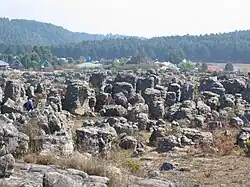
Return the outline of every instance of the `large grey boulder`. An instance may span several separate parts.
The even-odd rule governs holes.
[[[141,103],[144,104],[145,102],[144,98],[139,94],[138,93],[129,98],[129,100],[128,100],[130,104],[134,105],[137,104]]]
[[[136,104],[133,106],[128,108],[128,120],[131,121],[135,122],[137,119],[138,115],[142,113],[147,114],[149,113],[148,105],[147,104],[139,103],[137,104]]]
[[[107,76],[106,72],[93,72],[90,77],[89,80],[90,84],[95,87],[97,88],[101,88],[102,84],[104,83]]]
[[[21,106],[16,103],[16,102],[9,98],[7,98],[7,99],[2,106],[1,110],[3,114],[8,113],[23,113],[23,108],[21,104]]]
[[[201,144],[210,145],[213,143],[213,137],[212,133],[208,132],[203,132],[196,129],[188,128],[183,128],[179,129],[180,132],[175,135],[169,135],[161,137],[159,137],[156,139],[157,145],[157,149],[162,152],[165,152],[172,151],[174,147],[178,147],[181,148],[185,146],[197,145]]]
[[[163,118],[165,113],[164,102],[162,101],[157,101],[153,103],[150,107],[150,117],[154,119],[161,119]]]
[[[183,102],[180,108],[180,110],[175,113],[175,115],[174,120],[178,120],[188,118],[186,119],[193,120],[198,113],[197,108],[196,110],[196,106],[194,102],[189,100],[187,100]]]
[[[148,114],[144,113],[141,113],[137,115],[136,118],[136,123],[135,123],[137,126],[139,130],[146,130],[148,126],[148,125],[150,122],[148,118]]]
[[[63,155],[69,155],[73,153],[74,147],[74,146],[71,133],[68,132],[67,134],[63,133],[57,133],[53,135],[47,135],[37,136],[32,139],[31,138],[30,149],[34,152],[36,152],[44,155],[48,154]]]
[[[120,74],[119,72],[115,79],[115,82],[125,82],[129,83],[133,86],[134,90],[136,88],[137,76],[135,74],[131,73],[124,72],[120,72]]]
[[[132,136],[124,136],[120,141],[119,146],[124,149],[131,149],[135,150],[137,146],[137,140]]]
[[[176,92],[167,92],[166,95],[165,103],[169,106],[171,106],[175,104],[177,100]]]
[[[99,93],[96,97],[96,103],[95,107],[97,111],[101,110],[102,109],[104,105],[108,105],[115,104],[115,103],[110,93],[100,92],[102,93]]]
[[[7,100],[9,98],[14,101],[21,101],[23,97],[24,98],[26,94],[25,92],[25,88],[24,88],[22,83],[15,81],[8,81],[6,84],[4,92],[4,100]]]
[[[47,172],[49,173],[45,173],[43,179],[43,187],[74,187],[81,187],[82,185],[83,184],[79,183],[76,181],[65,175],[61,174],[57,172]]]
[[[38,134],[34,135],[31,136],[33,136],[30,142],[30,146],[33,151],[38,153],[47,154],[52,153],[58,155],[67,155],[72,153],[74,148],[73,146],[73,142],[72,131],[71,129],[73,125],[73,121],[71,119],[70,115],[65,111],[60,112],[56,112],[50,107],[48,107],[43,110],[40,110],[37,115],[31,116],[30,121],[37,121],[35,125],[37,126],[33,128],[38,128]]]
[[[176,103],[176,104],[171,106],[167,112],[168,119],[171,121],[176,120],[180,120],[185,119],[194,120],[195,116],[198,114],[198,110],[196,109],[196,105],[193,101],[187,100],[182,103]]]
[[[116,82],[113,87],[113,94],[115,94],[121,92],[128,98],[132,97],[135,93],[134,89],[132,85],[133,84],[131,84],[127,82]]]
[[[201,115],[205,115],[205,116],[212,111],[211,110],[210,106],[208,106],[208,105],[203,102],[205,101],[199,100],[197,103],[197,109],[199,114]]]
[[[47,104],[51,105],[53,107],[54,111],[59,112],[62,110],[62,102],[60,92],[64,92],[61,90],[60,90],[53,88],[55,89],[50,89],[46,100]]]
[[[156,179],[139,179],[141,180],[136,180],[133,184],[128,186],[129,187],[176,187],[179,186],[169,181],[160,180]]]
[[[183,135],[190,139],[195,143],[197,144],[202,143],[204,143],[208,145],[213,143],[213,136],[211,132],[203,132],[196,129],[190,128],[184,128],[182,129],[183,131]]]
[[[230,125],[236,126],[240,126],[238,127],[243,126],[244,126],[244,121],[239,117],[233,117],[230,121]]]
[[[66,187],[70,186],[75,187],[107,187],[108,183],[109,183],[109,179],[105,177],[88,175],[88,174],[82,171],[74,169],[62,169],[55,166],[50,166],[31,164],[15,163],[15,170],[9,180],[4,179],[0,179],[0,184],[4,186],[9,186],[32,187]],[[108,168],[107,171],[108,173]]]
[[[159,90],[152,88],[148,88],[143,92],[143,96],[145,100],[145,101],[149,108],[149,114],[151,118],[155,119],[159,119],[163,118],[165,110],[164,109],[164,101],[161,97],[161,92]]]
[[[120,105],[104,105],[102,110],[100,112],[101,115],[104,116],[112,116],[123,117],[127,116],[127,109]]]
[[[179,138],[173,135],[171,135],[167,136],[161,137],[157,139],[157,150],[161,152],[167,152],[173,150],[174,147],[181,147],[181,143]]]
[[[13,156],[14,155],[8,154],[5,155],[0,157],[0,178],[10,177],[10,175],[12,175],[14,171],[14,168],[15,160]]]
[[[178,112],[178,110],[179,112],[182,104],[183,103],[175,103],[174,105],[170,106],[167,112],[166,111],[166,115],[169,121],[171,121],[175,120],[175,117]]]
[[[83,82],[81,82],[77,81],[79,82],[71,82],[67,87],[66,95],[63,101],[63,109],[68,111],[74,114],[84,115],[89,109],[89,101],[88,99],[90,95],[90,90],[87,84]]]
[[[163,86],[159,85],[157,85],[156,84],[155,89],[160,90],[161,94],[162,99],[163,98],[167,98],[166,97],[167,88]]]
[[[176,101],[179,102],[181,98],[181,88],[180,84],[175,83],[171,83],[173,84],[170,84],[168,88],[168,92],[175,92],[176,94]]]
[[[62,127],[62,125],[60,119],[54,114],[52,114],[48,116],[48,124],[50,131],[51,134],[53,134],[57,131],[60,131]]]
[[[6,150],[8,153],[17,154],[24,153],[28,151],[29,143],[29,137],[26,135],[18,131],[18,129],[14,126],[13,122],[4,116],[2,115],[0,115],[0,140],[3,141],[4,145],[6,146]]]
[[[126,119],[120,118],[112,118],[114,117],[107,119],[107,121],[111,127],[113,127],[118,135],[121,134],[125,133],[126,134],[132,136],[137,129],[137,125],[136,128],[132,123],[128,123]]]
[[[216,110],[217,110],[220,105],[220,95],[212,92],[210,91],[204,91],[203,90],[202,95],[204,98],[205,103],[209,106],[210,106],[211,109]]]
[[[225,94],[225,89],[221,83],[217,80],[217,77],[207,77],[209,78],[204,78],[200,80],[199,90],[200,92],[205,91],[211,91],[213,93],[217,94],[221,96]]]
[[[78,151],[81,152],[98,153],[100,149],[105,148],[105,150],[109,151],[111,149],[110,145],[112,142],[113,138],[117,137],[117,134],[114,128],[112,127],[96,127],[86,126],[88,127],[83,127],[76,130],[76,137],[77,135],[76,146]]]
[[[155,84],[155,80],[154,77],[149,77],[145,78],[139,77],[141,78],[138,78],[136,85],[136,91],[137,93],[142,92],[148,88],[154,88]]]
[[[242,93],[247,87],[245,81],[241,79],[227,79],[229,80],[225,80],[221,82],[226,90],[226,91],[228,94],[232,94],[234,95],[238,93]]]
[[[229,107],[233,108],[234,107],[236,102],[235,99],[234,95],[230,94],[226,94],[220,97],[220,104],[221,108]]]
[[[124,94],[122,93],[124,92],[120,92],[115,94],[114,95],[114,100],[117,105],[120,105],[126,108],[128,107],[128,100]]]
[[[189,100],[193,100],[194,96],[194,85],[190,83],[185,83],[181,90],[181,101]]]

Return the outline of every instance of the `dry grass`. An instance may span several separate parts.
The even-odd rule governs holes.
[[[157,170],[161,165],[161,164],[167,160],[175,163],[179,163],[179,166],[176,168],[187,168],[183,171],[175,170],[170,171],[161,173],[160,178],[166,179],[172,181],[177,181],[184,186],[199,184],[203,186],[221,186],[237,187],[250,186],[250,177],[249,179],[250,165],[249,158],[246,157],[242,149],[239,148],[235,145],[236,141],[236,137],[239,132],[237,128],[230,128],[226,134],[224,130],[218,130],[218,129],[213,132],[214,139],[214,143],[210,146],[206,145],[200,145],[197,147],[193,147],[189,148],[186,154],[177,153],[172,155],[170,154],[149,153],[148,157],[154,158],[151,160],[146,160],[144,164],[151,166],[150,171]]]
[[[75,153],[71,156],[67,157],[55,157],[57,156],[51,154],[45,155],[29,154],[24,157],[24,162],[28,163],[32,163],[44,165],[56,165],[64,169],[70,168],[80,170],[85,172],[89,174],[90,175],[94,175],[108,177],[110,181],[109,182],[109,186],[112,187],[120,186],[122,187],[123,185],[128,183],[128,181],[126,181],[126,177],[122,176],[121,171],[117,168],[112,165],[108,161],[101,158],[91,158],[87,156],[83,155],[79,153]]]
[[[195,157],[183,160],[182,161],[184,167],[191,168],[189,172],[182,173],[174,172],[177,175],[173,176],[172,180],[177,180],[181,181],[185,184],[199,184],[203,186],[212,186],[210,187],[218,186],[218,187],[222,185],[230,187],[242,187],[246,186],[246,187],[250,185],[249,181],[249,159],[245,157],[234,156],[230,155],[230,156],[213,157],[199,158],[201,157],[195,158]]]
[[[194,155],[207,156],[223,156],[235,154],[237,155],[241,155],[244,151],[237,146],[236,144],[237,136],[239,132],[240,131],[236,128],[232,128],[229,130],[215,130],[211,133],[213,133],[213,138],[214,140],[212,145],[205,144],[201,144],[193,147],[191,147],[187,150],[188,156],[189,157],[196,156]]]
[[[133,155],[133,150],[120,150],[118,151],[112,151],[107,161],[109,163],[119,168],[122,168],[123,172],[131,174],[135,176],[142,177],[146,176],[146,172],[144,169],[140,160],[135,158],[131,158],[132,153]]]
[[[7,185],[5,184],[1,184],[0,182],[0,187],[14,187],[12,186]]]
[[[237,149],[236,142],[236,136],[234,134],[230,135],[229,136],[224,133],[221,133],[217,136],[215,136],[214,145],[217,150],[219,151],[216,153],[220,156],[224,156],[232,154],[234,151],[235,153],[236,147]]]
[[[146,145],[149,143],[149,139],[152,133],[153,132],[141,131],[135,134],[135,138],[140,142],[141,142]]]
[[[1,184],[0,182],[0,187],[19,187],[17,186],[12,186],[5,184]]]
[[[56,164],[57,160],[57,157],[56,156],[52,154],[43,155],[39,155],[32,153],[34,154],[27,154],[24,158],[24,162],[28,163],[32,163],[44,165],[51,165]]]

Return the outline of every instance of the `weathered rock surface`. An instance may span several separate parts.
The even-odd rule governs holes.
[[[19,156],[29,151],[42,155],[51,154],[59,156],[71,155],[76,150],[84,154],[89,153],[99,156],[110,151],[116,151],[122,149],[133,152],[131,159],[138,159],[149,150],[155,150],[160,154],[169,156],[179,151],[204,145],[213,146],[213,135],[210,131],[232,127],[242,128],[235,142],[241,147],[246,147],[244,143],[250,140],[250,132],[248,128],[250,123],[250,101],[249,76],[237,73],[207,73],[191,72],[185,73],[176,71],[164,72],[160,69],[149,69],[125,70],[118,73],[103,69],[99,71],[87,70],[83,72],[50,72],[46,73],[26,72],[15,75],[6,72],[0,80],[0,99],[1,103],[0,128],[0,177],[8,177],[4,184],[14,186],[45,186],[49,187],[70,186],[96,186],[105,187],[110,184],[108,178],[96,176],[90,176],[83,172],[71,169],[65,170],[51,166],[29,165],[15,163],[14,157]],[[143,186],[173,186],[177,185],[160,179],[162,173],[153,172],[148,176],[154,176],[154,179],[138,179],[130,187]],[[35,110],[27,111],[22,107],[28,98],[33,98],[35,102]],[[173,170],[174,165],[168,160],[161,171]],[[153,164],[149,162],[141,166],[147,168]],[[119,171],[117,176],[121,177],[123,173]],[[84,121],[80,126],[76,121]],[[224,133],[229,137],[231,133]]]
[[[64,109],[74,114],[77,114],[82,115],[89,110],[89,102],[88,98],[90,95],[90,90],[88,86],[88,85],[83,82],[71,82],[67,87],[65,98],[63,101],[63,109]]]
[[[15,173],[11,176],[10,176],[9,180],[0,179],[0,183],[3,185],[23,187],[23,186],[40,187],[70,187],[68,186],[77,187],[93,186],[100,187],[107,187],[109,180],[104,177],[99,177],[91,176],[82,171],[71,169],[63,170],[58,168],[54,166],[47,166],[31,164],[15,164]]]
[[[81,129],[77,129],[76,134],[77,138],[76,142],[77,146],[77,150],[80,152],[98,153],[100,150],[105,148],[105,150],[109,151],[111,148],[112,139],[117,136],[115,129],[112,127],[107,127],[110,125],[106,124],[106,127],[90,127],[90,126],[79,128]]]

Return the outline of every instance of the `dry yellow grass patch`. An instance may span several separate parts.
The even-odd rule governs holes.
[[[95,175],[99,176],[108,177],[110,181],[109,182],[109,186],[112,187],[120,186],[122,187],[123,185],[128,183],[127,179],[121,172],[118,168],[114,167],[115,164],[112,165],[111,162],[109,162],[105,159],[87,156],[79,153],[74,153],[74,154],[68,157],[58,157],[52,154],[43,155],[33,154],[29,154],[24,157],[24,162],[45,165],[56,165],[64,169],[66,169],[70,168],[80,170],[85,172],[90,175]]]

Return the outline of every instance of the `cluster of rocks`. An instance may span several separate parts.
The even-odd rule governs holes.
[[[25,73],[18,75],[4,75],[0,82],[0,99],[1,103],[0,128],[0,142],[1,146],[0,163],[0,177],[7,177],[12,174],[28,179],[27,172],[35,172],[36,169],[24,169],[17,174],[13,173],[13,169],[16,164],[13,156],[24,154],[29,151],[41,154],[70,155],[76,150],[83,153],[97,154],[104,151],[109,152],[116,144],[122,149],[132,149],[136,153],[145,153],[147,146],[135,138],[138,131],[152,132],[149,141],[150,145],[156,147],[159,152],[168,152],[174,149],[201,144],[213,144],[213,134],[206,129],[222,128],[227,125],[236,126],[242,128],[237,141],[239,145],[243,147],[245,142],[250,140],[250,132],[248,128],[250,117],[249,107],[250,99],[250,89],[248,85],[249,81],[247,77],[233,74],[224,74],[215,76],[207,75],[161,74],[156,71],[139,72],[135,73],[131,71],[115,73],[109,71],[91,72],[81,73],[72,72],[66,73]],[[93,179],[83,172],[70,170],[58,170],[50,167],[34,166],[40,169],[38,181],[29,181],[39,186],[51,186],[52,179],[57,179],[57,187],[63,183],[73,186],[83,186]],[[23,106],[27,99],[32,97],[35,99],[36,109],[28,112]],[[87,118],[80,127],[73,131],[74,117]],[[101,178],[102,187],[108,184],[108,179]],[[16,185],[15,180],[11,181]]]
[[[24,164],[16,163],[15,166],[15,172],[12,176],[11,180],[7,180],[1,179],[0,180],[1,185],[5,186],[9,186],[32,187],[87,187],[91,186],[102,187],[107,187],[108,183],[109,183],[109,179],[105,177],[96,176],[92,176],[82,171],[71,169],[64,170],[59,168],[55,166],[50,166],[31,164]]]

